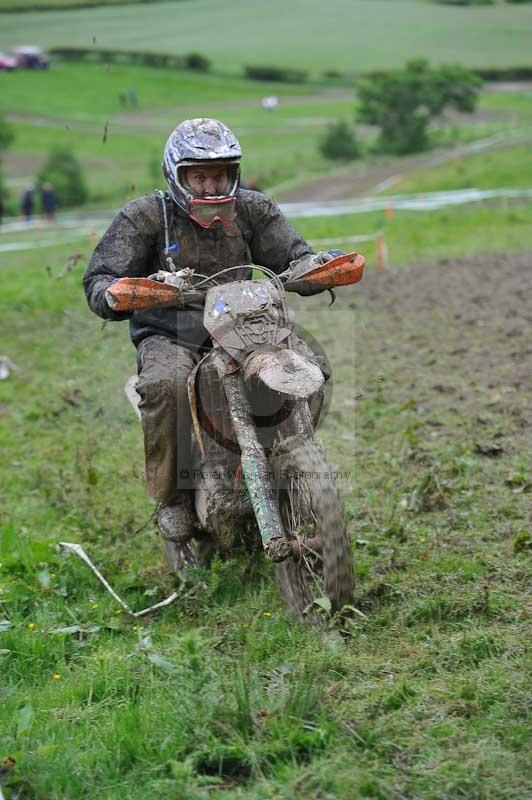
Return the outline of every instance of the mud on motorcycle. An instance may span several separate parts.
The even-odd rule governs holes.
[[[232,270],[242,270],[242,266],[229,268],[207,277],[188,269],[174,273],[168,283],[148,278],[122,278],[108,289],[108,300],[116,311],[169,307],[183,308],[192,303],[204,302],[204,325],[214,344],[188,377],[188,394],[193,423],[194,483],[194,504],[200,527],[197,537],[185,544],[190,565],[203,564],[207,551],[228,554],[240,544],[251,549],[261,542],[266,555],[275,562],[276,576],[284,600],[297,617],[311,623],[322,617],[323,607],[333,613],[352,603],[354,584],[352,553],[344,518],[343,505],[322,445],[315,432],[323,396],[324,374],[295,339],[292,321],[287,308],[285,292],[301,290],[302,283],[326,290],[360,281],[365,263],[361,255],[353,252],[283,279],[268,269],[254,265],[250,268],[261,271],[266,278],[226,282]]]

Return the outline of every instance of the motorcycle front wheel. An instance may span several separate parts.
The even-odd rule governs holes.
[[[335,613],[353,602],[354,580],[352,551],[346,529],[342,501],[335,484],[331,468],[324,459],[322,449],[315,437],[305,442],[295,437],[291,437],[273,448],[270,459],[273,472],[276,498],[286,537],[290,543],[293,555],[276,565],[276,576],[284,601],[298,618],[310,624],[316,624],[329,613]]]

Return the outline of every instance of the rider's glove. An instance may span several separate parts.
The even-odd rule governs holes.
[[[114,310],[118,302],[117,300],[111,293],[107,288],[104,293],[105,302],[110,309],[115,313]],[[117,281],[112,281],[108,288],[110,288]]]
[[[148,279],[154,280],[172,286],[176,288],[176,307],[183,308],[185,304],[185,298],[183,292],[195,288],[192,281],[194,274],[194,270],[190,268],[186,267],[176,272],[161,270],[148,276]]]
[[[148,275],[148,279],[167,284],[176,286],[180,286],[180,283],[182,283],[182,279],[178,277],[178,273],[163,270],[159,270],[158,272]]]
[[[313,255],[297,260],[290,262],[289,268],[279,276],[283,282],[298,281],[297,293],[303,296],[310,296],[321,292],[325,290],[323,286],[304,281],[304,275],[314,268],[324,264],[342,253],[338,251],[333,251],[327,252],[321,251]]]

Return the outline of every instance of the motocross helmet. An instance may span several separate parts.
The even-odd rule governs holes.
[[[194,221],[202,227],[209,228],[218,223],[229,225],[234,221],[236,213],[236,195],[239,187],[241,150],[239,142],[231,130],[220,121],[206,118],[198,118],[185,121],[178,125],[170,135],[165,146],[162,168],[171,195],[176,204]],[[224,195],[213,197],[196,197],[186,180],[187,166],[223,166],[227,169],[228,181]]]

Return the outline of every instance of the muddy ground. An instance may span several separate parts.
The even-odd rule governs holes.
[[[418,426],[416,436],[456,445],[467,445],[472,452],[504,462],[507,456],[522,462],[524,470],[530,473],[530,429],[532,418],[532,251],[519,254],[480,255],[378,274],[367,274],[358,288],[354,305],[357,310],[356,348],[357,384],[361,425],[367,422],[367,403],[381,391],[388,400],[414,410]]]

